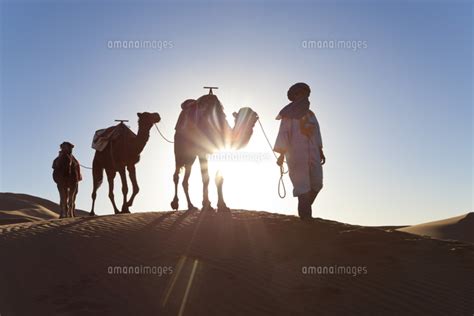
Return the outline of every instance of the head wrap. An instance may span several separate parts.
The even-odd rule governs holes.
[[[288,99],[292,102],[287,105],[282,109],[276,119],[287,118],[296,119],[300,119],[308,113],[310,104],[308,98],[311,92],[310,88],[307,84],[303,83],[297,83],[290,87],[287,93]],[[295,98],[299,95],[303,96],[298,99]]]
[[[303,93],[304,98],[308,98],[310,94],[311,91],[309,86],[305,83],[300,82],[295,84],[290,87],[287,93],[287,96],[290,101],[295,101],[298,94]]]

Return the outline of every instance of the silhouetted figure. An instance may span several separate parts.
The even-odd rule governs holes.
[[[303,221],[312,217],[312,209],[311,207],[323,185],[323,175],[322,166],[325,162],[325,158],[322,146],[322,141],[319,124],[314,113],[309,109],[310,103],[308,99],[310,94],[310,87],[304,83],[297,83],[290,88],[287,94],[288,98],[292,102],[283,108],[278,115],[277,119],[281,120],[279,132],[274,147],[274,151],[280,153],[277,164],[282,165],[286,155],[289,171],[289,175],[294,188],[293,195],[298,197],[298,214]]]
[[[60,218],[69,217],[75,217],[75,202],[78,191],[78,184],[82,179],[80,171],[80,164],[73,155],[72,152],[74,145],[68,142],[63,142],[60,146],[60,151],[58,157],[53,162],[52,169],[53,167],[53,179],[57,185],[60,197],[60,208],[61,206]]]
[[[94,140],[93,146],[96,150],[93,162],[93,179],[92,206],[90,215],[95,215],[94,209],[96,193],[102,182],[104,168],[109,185],[109,197],[112,203],[115,215],[120,213],[115,203],[114,196],[114,179],[117,172],[119,173],[122,183],[123,202],[121,212],[124,213],[130,213],[129,208],[132,206],[134,199],[139,191],[136,175],[135,164],[139,161],[140,155],[146,144],[149,138],[149,132],[153,125],[161,120],[159,113],[145,113],[137,113],[138,117],[138,132],[136,136],[123,122],[117,125],[104,130],[97,131]],[[126,169],[128,170],[129,176],[133,187],[133,191],[129,201],[127,201],[128,188],[126,176]]]
[[[203,200],[202,204],[203,210],[212,210],[208,195],[209,176],[208,171],[208,155],[218,150],[227,148],[238,149],[244,147],[249,141],[258,116],[251,108],[241,108],[238,113],[233,113],[235,120],[235,125],[233,129],[228,124],[222,105],[216,96],[211,93],[203,96],[196,100],[187,100],[181,104],[182,109],[175,128],[174,145],[175,160],[176,166],[173,178],[175,186],[175,195],[171,205],[172,209],[178,209],[179,205],[177,193],[180,169],[184,167],[185,172],[182,184],[187,200],[188,210],[196,210],[189,197],[188,184],[192,166],[197,156],[199,159],[203,184]],[[216,174],[216,183],[218,190],[218,211],[228,211],[222,192],[223,178],[220,174]]]

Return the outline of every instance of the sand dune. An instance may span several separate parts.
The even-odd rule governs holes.
[[[7,315],[472,315],[474,308],[474,244],[430,239],[398,231],[355,226],[319,219],[309,223],[300,221],[295,217],[262,212],[234,211],[230,214],[161,212],[42,221],[0,226],[0,248],[2,252],[0,263],[0,315]],[[114,274],[112,269],[122,266],[172,268],[171,274]],[[333,267],[333,272],[321,270],[323,266]],[[344,271],[337,270],[335,266],[344,267]]]
[[[42,220],[54,219],[59,217],[60,209],[59,205],[51,201],[37,197],[25,194],[11,193],[0,193],[0,225],[15,223],[28,222]],[[86,215],[86,212],[80,210],[76,210],[76,215],[81,216]]]
[[[443,239],[459,240],[474,243],[474,211],[466,214],[442,220],[401,228],[399,230],[401,231],[424,236],[428,236]]]

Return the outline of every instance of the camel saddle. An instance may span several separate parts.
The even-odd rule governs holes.
[[[176,125],[175,130],[179,132],[185,130],[187,131],[195,129],[200,129],[204,128],[219,131],[223,129],[222,120],[225,120],[225,114],[221,108],[217,109],[212,107],[207,106],[206,102],[213,104],[214,99],[209,100],[205,98],[214,98],[218,101],[217,97],[213,95],[205,95],[197,100],[189,99],[183,102],[181,105],[182,110],[180,114]]]
[[[125,124],[121,123],[120,124],[104,129],[97,130],[94,135],[92,144],[92,148],[100,152],[104,150],[110,142],[122,138],[135,138],[136,134],[132,131]]]

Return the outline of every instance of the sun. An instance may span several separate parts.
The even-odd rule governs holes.
[[[209,168],[210,174],[214,174],[226,178],[232,177],[233,178],[239,178],[238,176],[239,172],[244,165],[244,161],[242,161],[241,152],[234,149],[229,148],[218,151],[214,153],[209,156]]]

